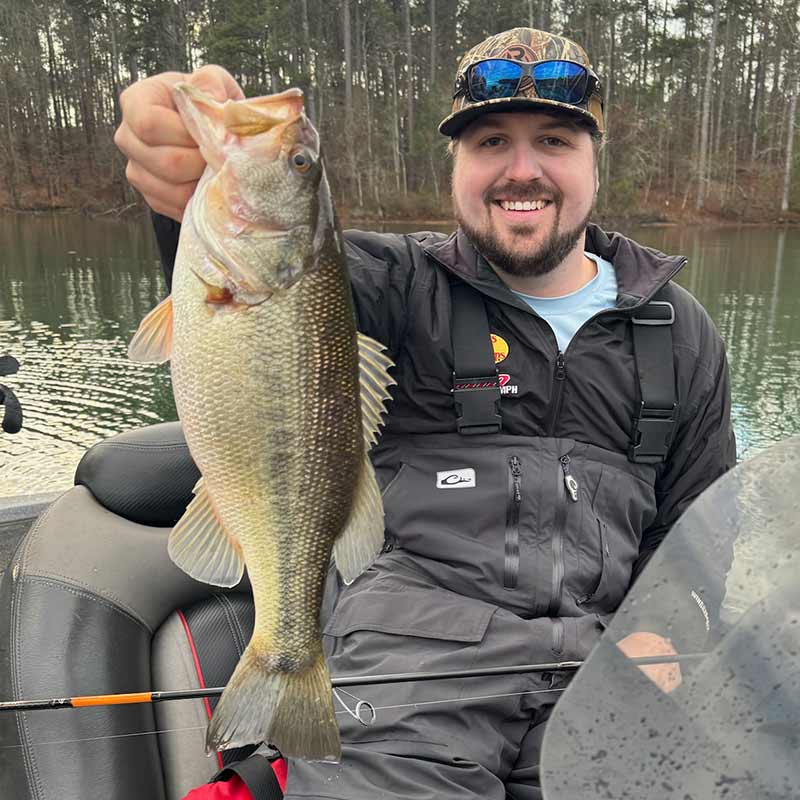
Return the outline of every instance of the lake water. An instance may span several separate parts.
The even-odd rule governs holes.
[[[13,354],[22,364],[19,374],[0,379],[14,388],[26,414],[23,431],[13,436],[0,432],[0,497],[58,490],[71,485],[75,467],[85,449],[105,436],[176,417],[167,368],[133,364],[126,357],[127,344],[141,319],[166,293],[148,220],[87,219],[76,215],[30,216],[0,215],[0,352]],[[669,227],[625,230],[639,241],[665,251],[687,255],[690,261],[678,280],[706,306],[727,344],[732,375],[734,419],[741,459],[800,431],[800,313],[800,231],[767,229],[690,229]]]

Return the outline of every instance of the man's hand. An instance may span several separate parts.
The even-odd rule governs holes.
[[[172,86],[181,81],[189,82],[221,101],[242,99],[244,94],[232,76],[220,66],[208,65],[190,74],[167,72],[140,81],[127,88],[120,96],[122,121],[114,136],[114,142],[128,159],[126,174],[129,183],[141,193],[149,206],[155,211],[180,222],[187,204],[205,167],[205,162],[196,144],[187,131],[172,99]]]
[[[654,656],[678,655],[670,640],[657,634],[646,632],[637,632],[629,635],[617,643],[617,647],[629,658],[636,658]],[[669,693],[680,686],[682,679],[680,665],[676,662],[662,664],[644,665],[639,666],[643,673],[665,693]]]

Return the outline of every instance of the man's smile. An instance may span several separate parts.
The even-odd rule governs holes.
[[[516,222],[529,220],[533,220],[541,216],[546,209],[553,204],[553,200],[542,199],[522,200],[496,199],[491,201],[491,205],[497,208],[501,218]]]

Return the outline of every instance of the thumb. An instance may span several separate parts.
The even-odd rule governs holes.
[[[187,82],[207,93],[220,102],[224,102],[229,99],[236,100],[244,99],[244,92],[230,73],[222,67],[217,65],[207,65],[193,72],[188,78]]]

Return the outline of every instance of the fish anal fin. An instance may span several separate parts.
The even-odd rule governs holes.
[[[194,579],[217,586],[234,587],[240,582],[244,569],[244,562],[238,542],[224,529],[202,478],[194,488],[195,496],[169,536],[168,553],[175,564]]]
[[[375,476],[374,469],[369,459],[365,454],[349,518],[344,529],[334,543],[333,553],[335,562],[344,582],[349,585],[372,563],[384,545],[384,516],[381,495]]]
[[[358,339],[362,419],[365,444],[367,451],[377,440],[377,436],[382,423],[382,416],[385,412],[385,401],[391,397],[387,388],[397,382],[387,373],[394,364],[384,353],[385,348],[381,344],[362,333],[358,333]]]
[[[170,360],[173,342],[173,307],[170,295],[145,316],[128,347],[128,356],[133,361],[149,363],[163,363]]]

